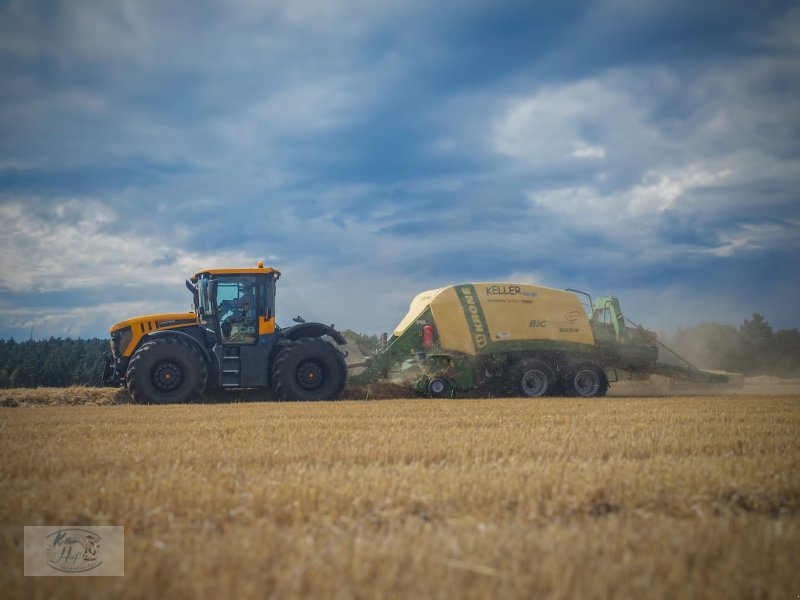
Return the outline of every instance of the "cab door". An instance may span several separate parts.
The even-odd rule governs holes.
[[[214,299],[214,308],[216,316],[218,343],[214,348],[220,367],[222,387],[264,387],[267,383],[267,370],[269,346],[258,344],[259,336],[259,307],[263,305],[262,293],[256,276],[225,276],[215,280]]]

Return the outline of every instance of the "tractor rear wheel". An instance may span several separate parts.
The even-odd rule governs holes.
[[[552,393],[556,384],[556,377],[554,371],[548,364],[541,360],[532,358],[521,359],[518,364],[513,368],[510,393],[515,396],[530,397],[538,397],[548,395]]]
[[[293,342],[280,352],[275,362],[272,374],[273,390],[278,400],[298,400],[302,401],[325,400],[334,400],[340,397],[346,384],[347,370],[343,355],[327,341],[319,338],[302,338]]]
[[[604,369],[596,363],[590,362],[584,362],[571,365],[566,369],[561,379],[561,383],[562,393],[567,396],[588,397],[601,397],[606,395],[609,387],[609,382]]]
[[[134,401],[141,404],[161,404],[194,402],[205,390],[207,379],[207,371],[205,361],[197,349],[191,342],[172,337],[164,337],[145,343],[136,351],[129,364],[126,375],[127,387]]]

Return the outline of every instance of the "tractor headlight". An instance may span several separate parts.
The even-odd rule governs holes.
[[[132,330],[130,326],[112,333],[111,342],[111,349],[114,356],[117,357],[122,356],[122,354],[129,344],[132,337]]]

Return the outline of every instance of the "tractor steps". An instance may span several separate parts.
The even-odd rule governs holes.
[[[232,354],[228,355],[226,351],[226,355],[222,357],[222,387],[240,387],[240,356]],[[228,352],[232,352],[235,349],[228,349]]]

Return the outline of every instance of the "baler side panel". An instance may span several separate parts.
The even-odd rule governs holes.
[[[472,355],[519,350],[591,351],[595,345],[592,329],[577,297],[570,293],[530,285],[493,283],[473,283],[444,288],[431,300],[430,305],[442,351]]]
[[[594,346],[594,339],[591,327],[578,299],[574,294],[542,287],[518,284],[500,284],[483,283],[474,285],[494,341],[512,341],[537,340]]]

